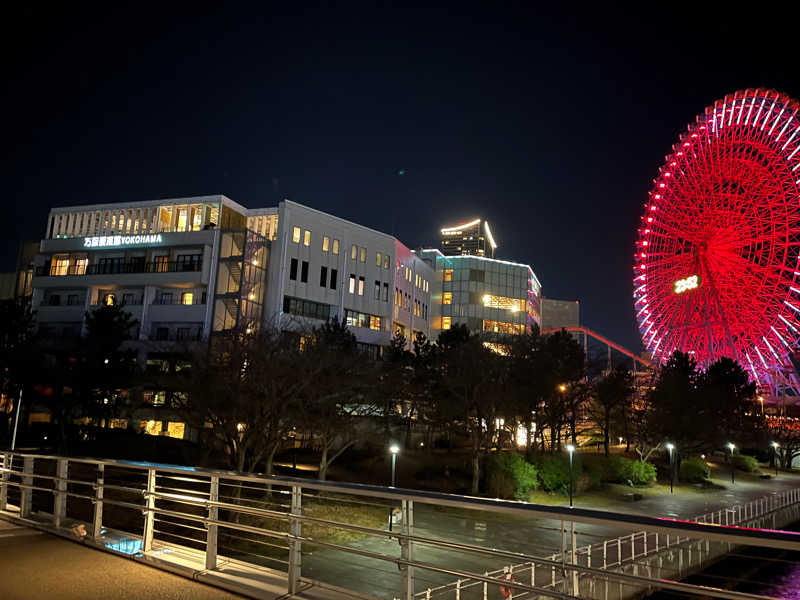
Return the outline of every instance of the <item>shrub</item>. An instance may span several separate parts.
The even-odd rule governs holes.
[[[538,470],[539,479],[544,490],[567,494],[569,490],[569,457],[560,455],[546,455],[537,457],[536,466]],[[576,458],[573,464],[573,473],[574,483],[580,479],[582,474],[582,465],[580,460]]]
[[[698,458],[690,458],[680,461],[679,480],[690,483],[701,483],[710,477],[710,469],[705,460]]]
[[[732,463],[735,468],[750,473],[758,473],[760,469],[758,461],[753,457],[739,454],[732,457]]]
[[[487,487],[490,494],[497,497],[508,498],[512,497],[521,500],[526,500],[532,490],[536,489],[538,484],[536,467],[528,462],[519,454],[515,452],[498,452],[490,457],[487,463]]]
[[[651,463],[637,460],[633,460],[620,456],[612,456],[609,460],[609,464],[608,477],[610,481],[625,483],[629,482],[635,485],[646,485],[656,478],[656,469]]]

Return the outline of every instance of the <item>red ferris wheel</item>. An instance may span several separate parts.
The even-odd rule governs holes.
[[[724,355],[737,359],[761,388],[780,394],[784,387],[800,388],[790,357],[800,341],[800,162],[800,103],[774,90],[750,89],[726,96],[709,107],[683,133],[660,169],[644,211],[635,250],[634,279],[634,307],[643,343],[656,362],[663,362],[676,350],[692,353],[701,367]]]

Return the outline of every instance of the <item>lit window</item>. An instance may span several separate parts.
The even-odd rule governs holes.
[[[51,263],[50,275],[57,276],[67,275],[69,270],[69,259],[68,255],[55,255],[52,260]]]
[[[451,317],[442,317],[442,328],[443,330],[447,330],[451,328]]]
[[[523,299],[512,298],[501,296],[497,296],[489,294],[484,294],[481,299],[484,306],[517,312],[525,309],[525,300]]]
[[[295,244],[300,242],[301,230],[300,228],[295,226],[294,228],[293,226],[293,233],[292,240]]]
[[[188,223],[188,208],[179,208],[177,211],[177,231],[186,231]]]
[[[328,252],[329,250],[330,243],[330,239],[327,235],[323,237],[322,250],[324,252]]]
[[[181,304],[185,305],[189,305],[193,304],[193,293],[191,292],[184,292],[181,296]]]
[[[116,303],[116,298],[115,294],[111,293],[109,293],[104,296],[103,300],[103,304],[107,306],[114,306]]]
[[[339,254],[339,242],[338,238],[333,240],[333,245],[332,252],[335,256]]]
[[[179,439],[183,439],[184,435],[185,428],[185,424],[181,422],[168,422],[168,425],[166,435],[170,437]]]
[[[350,295],[355,293],[355,288],[356,276],[353,274],[351,274],[349,280],[349,291]]]
[[[376,265],[377,267],[381,267],[382,265],[382,254],[379,252],[377,252],[376,255]]]
[[[84,275],[86,272],[86,268],[88,264],[88,258],[81,258],[75,260],[74,269],[74,274],[79,275]]]
[[[311,234],[310,230],[305,230],[304,235],[304,246],[310,246],[311,240]]]
[[[388,270],[389,269],[390,261],[390,256],[387,254],[384,255],[383,264],[383,268]]]
[[[373,330],[380,331],[381,329],[381,318],[377,316],[371,315],[370,314],[369,327],[369,328]]]
[[[453,280],[453,270],[451,269],[448,269],[444,270],[444,280],[445,282],[449,282]]]
[[[360,262],[365,263],[366,261],[366,248],[364,247],[361,248],[360,257]]]
[[[360,296],[364,296],[365,279],[364,277],[359,277],[358,294]]]
[[[356,245],[352,245],[351,250],[351,259],[355,261],[357,259],[358,253],[358,246]]]
[[[153,435],[160,435],[162,428],[162,421],[148,420],[150,421],[142,421],[141,426],[146,434]]]
[[[445,292],[443,295],[442,304],[444,305],[448,305],[452,304],[452,292]]]

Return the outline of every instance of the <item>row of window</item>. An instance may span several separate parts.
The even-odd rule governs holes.
[[[330,305],[288,296],[284,296],[283,309],[283,313],[305,317],[319,319],[327,321],[330,317],[331,309]]]
[[[219,209],[216,205],[206,204],[185,205],[97,211],[85,211],[73,213],[63,213],[51,216],[47,238],[64,238],[97,235],[101,233],[134,234],[179,231],[197,231],[215,225],[219,220]]]
[[[312,232],[309,230],[304,230],[298,226],[294,226],[292,233],[292,242],[297,244],[301,243],[308,248],[312,242]],[[322,241],[322,252],[330,252],[335,255],[339,255],[340,241],[341,240],[327,236],[323,236]],[[366,263],[367,255],[367,248],[359,246],[355,244],[351,246],[351,260]],[[376,266],[388,270],[390,266],[391,258],[389,254],[385,254],[380,252],[376,252]]]
[[[378,331],[382,331],[382,317],[350,310],[345,310],[345,319],[347,325],[356,327],[367,328]]]
[[[91,270],[91,274],[111,274],[123,272],[144,272],[146,268],[146,257],[141,256],[137,257],[110,257],[99,258]],[[86,275],[89,264],[88,258],[84,255],[71,257],[66,254],[57,254],[52,257],[49,269],[49,276]],[[153,256],[151,272],[188,271],[197,271],[202,261],[202,256],[197,254],[178,255],[171,267],[169,255]]]
[[[298,277],[298,266],[299,268],[300,283],[308,283],[309,269],[309,261],[299,261],[295,257],[290,260],[289,280],[297,281]],[[332,290],[337,290],[338,274],[338,269],[330,269],[326,266],[321,266],[320,271],[319,285],[324,288],[328,287]]]
[[[524,299],[506,297],[489,294],[482,294],[480,297],[480,304],[487,307],[508,310],[515,312],[521,311],[525,309],[526,303]],[[442,293],[442,305],[451,305],[453,302],[453,293],[448,291]],[[470,304],[478,304],[478,298],[470,294]]]
[[[408,311],[412,311],[412,298],[411,294],[405,292],[399,288],[395,288],[394,303],[397,306]],[[427,320],[428,316],[428,305],[417,299],[413,299],[413,315]]]

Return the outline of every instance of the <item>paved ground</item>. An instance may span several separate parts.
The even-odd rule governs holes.
[[[94,599],[169,600],[173,599],[212,600],[241,600],[242,597],[120,557],[86,547],[52,535],[0,521],[0,597],[4,600],[85,600]]]

